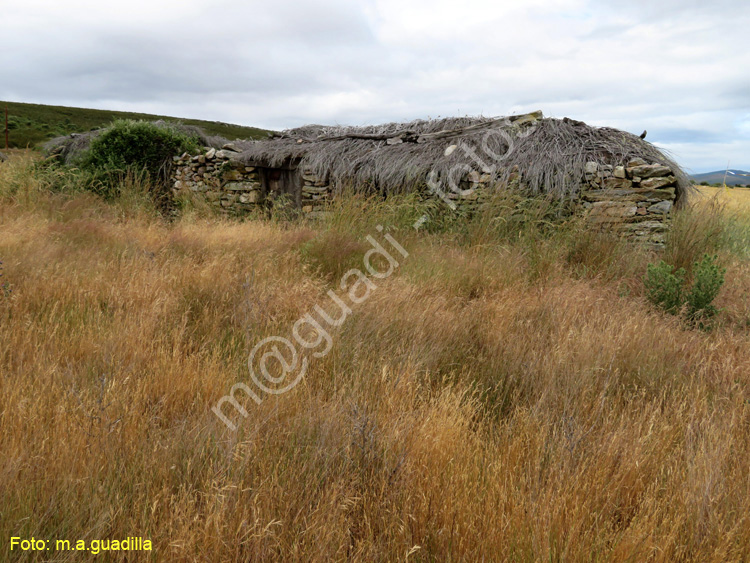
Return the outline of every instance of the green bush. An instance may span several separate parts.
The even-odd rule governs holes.
[[[662,260],[657,264],[649,264],[644,281],[647,297],[652,304],[669,313],[674,314],[684,311],[687,319],[702,328],[706,328],[704,322],[712,317],[717,313],[717,309],[712,303],[718,294],[724,282],[725,269],[716,264],[717,256],[705,254],[701,260],[693,265],[693,280],[690,289],[686,291],[684,287],[686,273],[684,268],[677,269]]]
[[[81,165],[107,171],[123,171],[131,170],[148,172],[152,177],[157,177],[171,161],[172,157],[181,153],[197,151],[199,147],[197,139],[186,134],[167,124],[156,124],[144,121],[117,120],[92,142]]]
[[[681,268],[675,271],[673,267],[662,260],[657,264],[648,264],[647,273],[644,279],[644,283],[649,301],[665,311],[673,314],[680,310],[683,303],[683,287],[685,275],[685,269]]]
[[[689,318],[696,320],[706,319],[715,315],[717,311],[712,302],[718,294],[724,282],[724,275],[727,269],[719,267],[716,263],[717,255],[711,256],[707,254],[694,267],[694,278],[692,288],[686,295],[687,311]]]
[[[167,205],[168,186],[167,182],[171,168],[173,157],[184,152],[196,152],[200,148],[198,139],[181,131],[170,124],[128,120],[119,120],[114,122],[97,137],[92,140],[89,148],[80,158],[77,163],[83,173],[92,176],[91,191],[108,198],[117,198],[130,177],[138,177],[141,184],[149,185],[151,198],[160,205]]]

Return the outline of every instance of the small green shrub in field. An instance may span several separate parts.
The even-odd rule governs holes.
[[[695,320],[709,318],[715,315],[717,311],[712,302],[718,294],[724,282],[724,275],[727,269],[719,267],[716,263],[717,255],[711,256],[706,254],[701,261],[694,266],[694,278],[692,287],[686,296],[689,317]]]
[[[725,269],[716,264],[717,256],[705,254],[702,259],[693,265],[693,280],[689,289],[685,290],[685,270],[682,268],[676,269],[662,260],[657,264],[649,264],[644,280],[647,296],[650,302],[668,313],[675,314],[684,310],[686,316],[689,321],[699,323],[700,327],[705,328],[703,321],[712,317],[717,313],[717,309],[712,303],[718,294],[724,282]]]
[[[649,301],[658,307],[669,313],[675,313],[679,310],[683,303],[683,287],[685,275],[685,270],[681,268],[675,271],[673,267],[662,260],[657,264],[649,264],[644,281]]]

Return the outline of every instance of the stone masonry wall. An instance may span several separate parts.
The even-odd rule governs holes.
[[[203,154],[192,156],[187,153],[175,158],[175,166],[172,176],[173,185],[172,190],[174,196],[188,194],[202,199],[225,214],[241,215],[251,211],[261,209],[268,201],[268,196],[263,193],[259,170],[252,166],[246,166],[236,160],[237,153],[232,150],[232,145],[228,144],[221,150],[209,149]],[[321,217],[325,212],[325,206],[331,200],[332,189],[328,179],[316,176],[310,169],[304,169],[302,173],[301,212],[310,217]]]
[[[332,196],[332,188],[330,182],[327,178],[315,175],[311,169],[305,168],[302,172],[302,178],[303,182],[302,189],[302,212],[311,217],[321,217],[325,212],[326,205],[330,200]]]
[[[638,158],[630,161],[624,166],[601,165],[595,162],[587,162],[578,197],[586,220],[594,227],[617,233],[625,238],[655,246],[663,246],[676,197],[676,177],[669,167]],[[177,195],[187,193],[199,196],[222,213],[238,215],[259,209],[269,199],[264,195],[258,168],[238,163],[232,144],[228,144],[221,150],[209,149],[203,154],[193,156],[186,154],[175,158],[173,193]],[[301,212],[309,217],[321,217],[333,195],[332,183],[329,178],[315,175],[310,168],[301,169]],[[448,190],[445,195],[459,203],[471,207],[479,203],[482,194],[491,190],[493,179],[490,175],[471,172],[462,179],[459,185],[465,196]],[[510,185],[522,185],[523,180],[519,170],[513,169],[510,176]]]
[[[586,221],[594,228],[616,233],[627,239],[657,247],[663,246],[676,199],[677,179],[670,168],[658,163],[651,163],[636,157],[623,166],[601,165],[593,161],[585,164],[585,177],[580,180],[580,190],[576,194]],[[461,180],[458,187],[465,195],[447,190],[445,195],[457,204],[470,209],[480,202],[484,194],[491,192],[494,186],[490,175],[471,172]],[[523,177],[515,167],[509,177],[510,187],[523,189]]]
[[[173,174],[173,194],[177,196],[188,194],[199,197],[218,210],[227,214],[240,214],[257,209],[262,202],[262,192],[259,174],[256,168],[238,163],[232,157],[237,154],[230,149],[231,145],[226,145],[222,150],[209,149],[203,154],[192,156],[186,153],[175,158],[175,166]]]
[[[583,207],[587,210],[587,219],[591,224],[620,234],[625,238],[657,246],[663,245],[676,197],[676,178],[669,167],[656,163],[649,163],[639,158],[628,162],[626,166],[613,167],[592,162],[587,163],[585,168],[586,180],[580,195]]]

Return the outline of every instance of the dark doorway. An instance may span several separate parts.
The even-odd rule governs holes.
[[[287,168],[260,168],[260,174],[264,197],[270,201],[272,201],[284,195],[294,207],[299,209],[301,206],[301,178],[297,169]]]

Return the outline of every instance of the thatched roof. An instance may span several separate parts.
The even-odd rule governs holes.
[[[688,177],[674,161],[650,143],[635,135],[612,128],[597,128],[575,120],[543,118],[541,111],[530,114],[505,118],[467,117],[427,120],[362,127],[331,127],[312,125],[284,131],[269,140],[245,143],[239,160],[250,165],[274,167],[297,166],[308,168],[316,175],[329,177],[338,190],[345,186],[361,190],[388,193],[409,191],[422,188],[430,172],[444,179],[453,167],[462,163],[482,173],[482,165],[476,162],[477,157],[489,166],[498,165],[492,176],[501,183],[507,183],[514,171],[520,172],[524,185],[533,193],[550,193],[564,198],[577,190],[584,175],[584,165],[590,161],[617,166],[637,157],[668,166],[674,171],[678,181],[678,201],[691,189]]]

